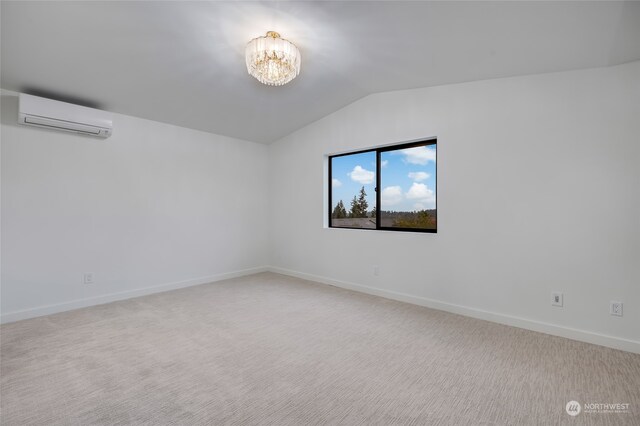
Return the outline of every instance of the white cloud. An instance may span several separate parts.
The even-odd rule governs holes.
[[[434,191],[428,188],[426,184],[414,182],[409,190],[406,194],[406,199],[415,201],[413,208],[416,210],[430,209],[435,208],[435,195]]]
[[[342,184],[343,183],[339,180],[335,178],[333,178],[332,181],[332,187],[340,187]]]
[[[384,209],[388,208],[390,206],[396,205],[403,201],[403,197],[402,190],[400,186],[391,186],[383,189],[381,196],[381,202]]]
[[[424,172],[410,172],[408,175],[409,178],[417,182],[420,182],[425,180],[429,178],[430,176],[428,173]]]
[[[429,148],[424,146],[420,146],[422,147],[410,148],[401,150],[401,153],[405,156],[404,161],[411,164],[426,165],[430,161],[436,162],[436,153],[435,149]]]
[[[369,184],[374,181],[375,173],[372,171],[367,170],[363,168],[359,165],[354,167],[352,172],[346,173],[352,180],[364,185],[365,184]]]
[[[388,164],[388,160],[382,160],[381,163],[381,167],[383,167],[383,168],[387,166]]]
[[[409,190],[406,195],[407,199],[416,200],[420,200],[429,199],[434,197],[434,192],[428,188],[425,184],[421,183],[414,182]]]

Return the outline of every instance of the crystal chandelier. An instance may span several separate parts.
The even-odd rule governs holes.
[[[268,31],[265,36],[256,38],[248,42],[245,53],[247,69],[250,74],[263,84],[275,86],[283,85],[294,79],[300,72],[301,55],[297,47],[289,41],[280,37],[279,33],[272,31]]]

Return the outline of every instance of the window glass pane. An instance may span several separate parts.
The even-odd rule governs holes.
[[[375,188],[376,182],[376,155],[374,151],[340,156],[331,158],[331,226],[338,227],[376,229],[376,216],[375,212],[376,202]]]
[[[381,203],[380,226],[386,228],[397,228],[431,230],[437,230],[436,199],[436,144],[413,147],[381,152],[381,170],[379,171],[381,179]]]

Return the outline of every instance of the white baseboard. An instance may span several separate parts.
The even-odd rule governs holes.
[[[176,282],[168,283],[137,289],[103,295],[75,300],[61,303],[5,313],[0,316],[0,322],[4,324],[21,320],[67,311],[141,296],[173,290],[192,286],[214,282],[268,271],[268,267],[258,267],[192,279]]]
[[[444,302],[423,297],[337,280],[326,277],[275,267],[268,267],[269,271],[346,289],[440,310],[475,318],[534,331],[575,340],[640,354],[640,342],[562,326],[514,316],[502,314]]]
[[[169,283],[116,293],[75,300],[67,302],[5,313],[0,316],[0,322],[4,324],[17,321],[121,300],[234,278],[245,276],[268,271],[312,281],[350,290],[453,313],[557,336],[627,351],[640,354],[640,342],[538,321],[534,320],[477,309],[404,293],[386,290],[277,267],[257,267],[243,270]]]

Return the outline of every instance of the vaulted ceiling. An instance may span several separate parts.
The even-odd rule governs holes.
[[[613,65],[640,59],[640,2],[401,2],[397,1],[305,2],[25,2],[1,1],[1,86],[5,89],[30,92],[93,105],[112,111],[263,143],[270,143],[356,100],[373,93],[478,80]],[[244,62],[244,47],[249,40],[270,30],[275,30],[298,45],[303,56],[301,76],[284,87],[267,87],[248,76]]]

